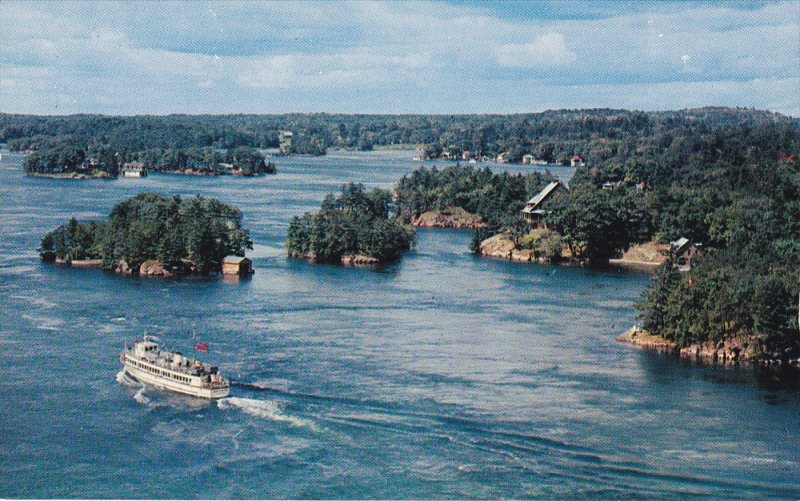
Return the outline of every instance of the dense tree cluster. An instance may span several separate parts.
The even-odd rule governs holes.
[[[227,150],[224,162],[259,170],[259,159],[241,148],[279,147],[280,130],[293,131],[292,152],[319,154],[332,147],[367,149],[398,144],[423,146],[424,155],[456,158],[466,150],[473,157],[491,157],[504,152],[512,162],[527,154],[550,163],[565,164],[576,154],[584,160],[571,182],[568,194],[550,199],[546,223],[553,232],[533,234],[519,216],[524,203],[552,179],[540,175],[518,176],[456,165],[441,170],[422,168],[398,181],[394,206],[388,192],[367,192],[356,184],[344,188],[340,197],[327,197],[319,213],[293,219],[287,243],[290,254],[333,261],[350,252],[392,259],[409,246],[413,235],[401,224],[427,210],[459,207],[484,219],[490,226],[475,233],[473,250],[489,235],[505,230],[517,246],[534,246],[555,254],[559,243],[568,246],[575,258],[599,265],[633,244],[655,238],[664,242],[684,237],[703,245],[704,252],[688,273],[678,275],[668,266],[658,274],[641,307],[647,329],[684,345],[746,333],[764,336],[765,350],[798,353],[797,305],[800,282],[800,120],[768,112],[744,109],[705,108],[679,111],[641,112],[605,109],[550,111],[538,114],[421,116],[307,114],[143,117],[108,117],[91,115],[48,117],[0,114],[0,137],[11,149],[36,151],[27,157],[26,167],[36,172],[79,165],[91,157],[117,170],[123,161],[140,160],[153,169],[210,168],[223,162],[221,150]],[[104,247],[107,222],[91,226],[75,224],[60,228],[52,238],[62,255],[116,257]],[[132,240],[124,249],[138,248]]]
[[[71,145],[68,141],[50,143],[45,147],[34,151],[25,157],[24,166],[26,174],[67,173],[84,171],[104,171],[114,175],[118,174],[125,162],[139,161],[149,170],[155,172],[188,172],[213,175],[222,174],[236,174],[246,176],[266,174],[275,174],[277,170],[273,162],[266,162],[263,154],[250,147],[238,147],[224,151],[209,147],[201,148],[155,148],[132,152],[126,146],[118,150],[108,146],[91,145],[87,148]]]
[[[568,196],[559,198],[555,203],[550,204],[547,218],[548,224],[558,232],[574,257],[595,264],[603,264],[633,244],[648,241],[653,236],[652,216],[644,194],[635,190],[626,189],[604,190],[588,184],[574,186]]]
[[[311,258],[325,262],[335,262],[347,255],[361,255],[376,258],[381,261],[389,260],[399,257],[402,252],[409,249],[414,240],[414,229],[402,224],[393,205],[391,193],[385,190],[377,189],[366,191],[363,185],[351,183],[343,186],[340,195],[329,194],[323,201],[319,212],[293,218],[288,229],[286,247],[290,256],[295,257]]]
[[[709,341],[715,342],[741,334],[761,336],[760,348],[767,356],[784,358],[800,356],[800,331],[798,327],[798,296],[800,292],[800,170],[797,164],[784,162],[770,165],[749,165],[715,177],[705,186],[688,191],[699,199],[694,208],[691,230],[705,245],[704,253],[687,274],[678,275],[669,263],[660,269],[640,306],[645,328],[676,342],[681,346]],[[662,222],[661,233],[670,234],[669,223],[681,218],[661,213],[655,219]],[[690,200],[681,200],[678,209],[692,204]],[[686,190],[679,187],[676,194],[685,194]]]
[[[78,223],[74,218],[67,224],[58,227],[43,238],[40,249],[43,255],[51,254],[66,262],[87,259],[101,259],[105,269],[116,269],[123,261],[125,266],[135,271],[147,260],[156,260],[167,267],[188,268],[202,272],[217,271],[225,255],[244,255],[244,250],[253,247],[246,230],[241,227],[241,211],[212,198],[182,198],[178,196],[167,198],[157,194],[145,193],[120,203],[113,209],[107,222]]]
[[[531,248],[544,255],[558,255],[557,245],[566,245],[574,258],[600,266],[632,245],[654,239],[665,242],[683,237],[703,245],[703,253],[688,273],[678,273],[669,263],[658,273],[641,306],[645,328],[683,346],[742,335],[756,335],[768,357],[800,356],[800,333],[797,322],[800,281],[800,130],[796,120],[760,112],[710,109],[698,112],[673,113],[640,115],[651,118],[642,123],[642,133],[632,132],[624,142],[616,132],[601,140],[609,149],[609,155],[579,150],[587,163],[578,169],[567,194],[548,201],[546,222],[551,231],[532,231],[518,215],[524,201],[543,185],[506,177],[511,184],[502,190],[515,196],[499,196],[497,191],[486,189],[490,175],[482,169],[421,169],[399,181],[396,190],[400,209],[407,214],[454,205],[482,215],[492,221],[491,228],[477,231],[471,247],[477,251],[482,240],[502,230],[518,248]],[[589,146],[602,138],[593,131],[604,129],[595,119],[583,122]],[[443,151],[441,145],[427,149],[430,154]]]

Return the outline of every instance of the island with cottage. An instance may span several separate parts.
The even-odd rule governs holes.
[[[71,266],[97,267],[127,275],[154,276],[170,276],[184,274],[205,274],[219,272],[235,275],[247,275],[252,273],[252,262],[243,256],[246,249],[252,249],[248,231],[241,226],[242,215],[240,211],[213,198],[175,196],[170,198],[152,193],[144,193],[119,203],[111,212],[108,221],[80,223],[74,218],[45,235],[39,250],[43,260]]]
[[[248,147],[240,147],[224,151],[208,147],[202,148],[154,148],[136,151],[120,147],[89,145],[56,145],[28,151],[24,161],[24,174],[33,177],[46,177],[62,179],[108,179],[118,177],[144,178],[151,172],[205,176],[216,176],[227,175],[248,177],[276,173],[277,169],[274,162],[265,160],[263,153]]]

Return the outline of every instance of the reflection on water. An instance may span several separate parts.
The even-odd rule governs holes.
[[[535,266],[478,258],[468,253],[469,231],[420,230],[416,247],[401,260],[376,269],[347,268],[285,259],[282,241],[291,216],[316,209],[326,192],[349,180],[387,188],[418,165],[402,153],[341,153],[324,158],[278,158],[279,175],[252,179],[153,175],[142,179],[72,182],[19,177],[20,156],[4,153],[0,173],[0,375],[0,495],[14,497],[533,497],[626,497],[633,496],[796,497],[800,490],[800,390],[792,373],[708,367],[619,345],[614,338],[636,320],[632,306],[647,283],[646,274]],[[214,196],[241,208],[255,244],[253,277],[131,278],[40,263],[34,251],[42,234],[72,216],[103,218],[118,201],[144,190],[172,194]],[[193,332],[211,347],[203,356],[235,381],[230,399],[210,404],[117,380],[119,349],[146,331],[190,352]]]

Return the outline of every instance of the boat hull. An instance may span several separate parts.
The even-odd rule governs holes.
[[[208,388],[198,387],[174,381],[154,375],[148,372],[125,363],[123,368],[127,374],[137,380],[143,383],[160,389],[206,399],[215,399],[227,397],[230,392],[230,387],[212,389]]]

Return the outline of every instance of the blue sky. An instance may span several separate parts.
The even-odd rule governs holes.
[[[718,105],[752,107],[800,116],[800,1],[781,2],[478,2],[444,3],[300,2],[54,3],[1,0],[0,5],[0,111],[45,114],[88,113],[125,114],[335,112],[358,113],[492,113],[534,112],[547,109],[606,107],[652,110]]]

